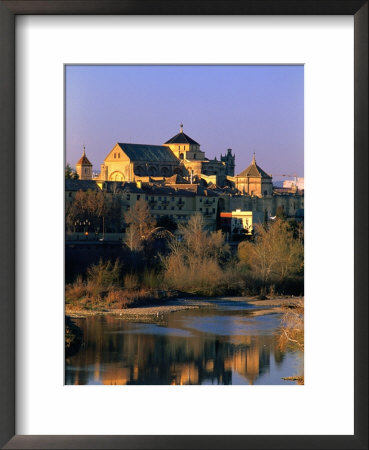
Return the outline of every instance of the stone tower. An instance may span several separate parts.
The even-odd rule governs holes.
[[[273,194],[272,176],[268,174],[256,164],[256,158],[254,152],[251,164],[243,171],[235,177],[236,185],[235,187],[245,194],[252,196],[260,197],[269,196]]]
[[[83,154],[81,158],[79,160],[76,165],[76,171],[78,175],[80,180],[91,180],[92,178],[92,165],[90,161],[88,159],[85,152],[85,146],[83,146]]]
[[[224,162],[226,165],[226,175],[228,176],[232,176],[233,178],[235,171],[235,155],[232,155],[232,149],[229,148],[224,156],[221,153],[221,162]]]

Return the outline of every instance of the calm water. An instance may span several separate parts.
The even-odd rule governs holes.
[[[281,379],[283,377],[303,374],[303,355],[299,352],[283,352],[279,350],[276,336],[280,318],[280,314],[271,314],[259,316],[253,314],[261,309],[243,303],[225,300],[220,303],[217,301],[218,308],[182,311],[170,314],[165,320],[156,324],[134,323],[111,317],[92,317],[84,319],[75,319],[76,324],[82,328],[84,335],[84,343],[78,353],[66,360],[65,384],[93,384],[116,385],[136,384],[147,385],[174,384],[295,384]]]

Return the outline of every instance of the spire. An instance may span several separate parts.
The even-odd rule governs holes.
[[[86,156],[85,150],[85,146],[83,143],[83,156]]]
[[[252,164],[256,164],[255,152],[253,152],[253,155]]]
[[[183,133],[183,123],[181,123],[180,126],[180,133]]]

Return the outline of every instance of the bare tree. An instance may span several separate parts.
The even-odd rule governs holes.
[[[275,277],[281,280],[294,274],[300,273],[303,269],[303,245],[298,239],[294,239],[292,230],[288,227],[288,222],[278,219],[266,228],[261,225],[255,225],[255,242],[243,242],[239,244],[238,254],[240,261],[247,265],[254,271],[261,276],[264,282],[268,281],[271,277]]]
[[[70,229],[74,229],[74,224],[86,221],[90,224],[91,228],[95,228],[99,226],[100,220],[104,211],[104,196],[102,192],[89,190],[85,191],[80,190],[76,194],[75,199],[66,213],[67,214],[66,219],[67,224]]]
[[[73,230],[76,224],[83,222],[88,222],[91,229],[95,230],[102,229],[102,217],[106,218],[105,222],[106,226],[113,228],[119,228],[120,224],[120,205],[118,199],[114,196],[109,196],[98,190],[89,190],[85,191],[81,190],[77,192],[74,200],[70,206],[66,209],[66,222],[69,229]]]
[[[165,270],[165,277],[169,285],[181,289],[191,290],[200,287],[209,287],[214,286],[222,278],[222,272],[221,265],[223,261],[229,254],[229,247],[225,243],[221,232],[210,232],[206,230],[204,220],[201,215],[197,214],[190,218],[187,224],[183,225],[179,225],[178,229],[181,239],[179,240],[174,236],[170,241],[170,254],[165,258],[163,258],[163,263]]]
[[[124,214],[125,222],[127,226],[124,242],[132,251],[137,251],[142,250],[144,242],[149,238],[150,234],[155,227],[156,223],[155,219],[151,215],[148,203],[144,200],[138,200],[131,209]]]
[[[140,234],[138,229],[131,225],[126,228],[125,238],[124,236],[124,242],[129,249],[133,252],[134,251],[141,251],[143,248],[143,241]]]

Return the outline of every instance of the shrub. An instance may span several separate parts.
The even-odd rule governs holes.
[[[135,274],[126,274],[124,277],[124,281],[123,283],[125,288],[128,289],[132,289],[134,290],[139,288],[139,279],[137,275]]]
[[[65,296],[66,303],[72,303],[76,301],[80,300],[86,297],[87,295],[87,289],[86,285],[83,281],[81,276],[78,276],[76,281],[75,283],[66,285]]]
[[[87,280],[98,289],[104,289],[115,286],[119,286],[121,266],[118,259],[112,265],[111,261],[103,262],[101,259],[97,265],[92,265],[87,271]]]
[[[279,345],[281,350],[286,350],[286,348],[297,349],[304,350],[304,300],[296,300],[295,304],[292,308],[288,308],[283,316],[281,320],[281,332],[279,338]]]
[[[293,232],[285,221],[278,219],[266,228],[261,225],[255,225],[255,243],[247,241],[240,243],[238,249],[238,256],[241,263],[248,267],[267,284],[272,280],[277,280],[282,281],[303,272],[303,244],[298,240],[293,238]]]
[[[141,280],[141,285],[143,288],[152,289],[160,289],[163,285],[163,278],[161,273],[155,270],[151,269],[145,269],[142,275]]]

